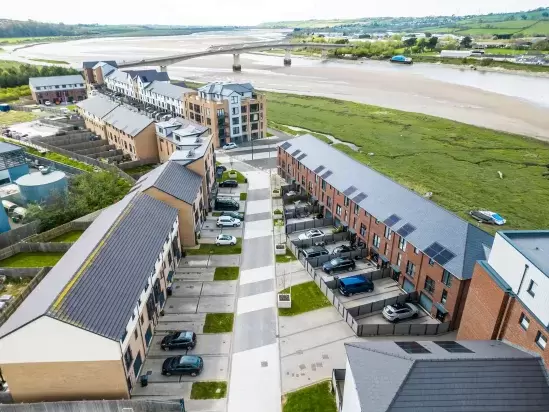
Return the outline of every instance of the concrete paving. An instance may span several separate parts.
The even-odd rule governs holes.
[[[199,301],[199,297],[183,298],[172,296],[167,301],[164,310],[166,314],[175,314],[196,313]]]
[[[179,266],[179,269],[182,270],[192,269],[194,271],[199,268],[212,268],[224,266],[239,266],[241,257],[240,255],[216,255],[213,254],[209,255],[201,255],[187,256],[181,259]]]
[[[142,397],[159,399],[156,397],[162,397],[165,399],[179,399],[183,398],[186,399],[190,398],[190,394],[192,389],[192,382],[179,382],[174,382],[156,383],[145,387],[137,386],[132,390],[132,398],[137,398]]]
[[[272,214],[269,212],[264,212],[262,213],[258,213],[246,216],[245,215],[245,220],[246,224],[250,222],[252,222],[264,220],[269,220],[272,218]]]
[[[235,306],[235,301],[234,296],[201,296],[197,308],[197,312],[202,313],[233,313]]]
[[[380,310],[367,315],[356,318],[356,322],[360,325],[373,325],[378,324],[387,325],[394,324],[384,318]],[[406,320],[402,320],[397,323],[399,324],[439,324],[440,322],[427,314],[427,313],[420,309],[419,313],[417,318],[411,318]]]
[[[214,277],[215,269],[216,268],[177,268],[173,277],[174,281],[177,280],[186,280],[193,281],[191,280],[204,281],[212,281]]]
[[[228,368],[228,356],[203,356],[204,364],[204,368],[200,375],[194,377],[186,375],[177,376],[179,375],[165,376],[161,374],[162,365],[165,359],[170,356],[169,354],[164,358],[148,358],[145,362],[142,370],[142,374],[146,374],[150,372],[149,377],[149,382],[155,383],[158,382],[164,383],[169,382],[191,382],[213,380],[227,380]]]
[[[335,293],[346,308],[350,308],[374,302],[392,298],[401,295],[405,293],[400,287],[398,283],[391,278],[383,278],[374,281],[374,291],[369,293],[364,293],[356,294],[350,297],[346,297],[339,292],[339,290],[335,290]]]
[[[235,281],[215,281],[211,282],[203,282],[202,293],[204,295],[227,296],[231,296],[235,294],[236,290],[237,282]]]
[[[165,358],[170,356],[185,355],[197,355],[201,356],[214,355],[228,355],[230,351],[231,334],[197,334],[197,342],[196,347],[190,350],[182,349],[175,349],[167,351],[161,349],[160,344],[164,335],[154,335],[148,355],[150,357],[160,357]]]
[[[313,229],[308,229],[300,231],[294,232],[288,235],[291,241],[292,240],[298,240],[299,236],[300,235],[305,233]],[[313,228],[320,230],[326,235],[332,234],[332,233],[335,228],[331,226],[330,227],[324,226],[323,227]]]

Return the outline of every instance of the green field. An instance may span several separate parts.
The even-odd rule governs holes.
[[[526,50],[520,50],[504,48],[488,48],[484,50],[486,54],[507,55],[521,55],[526,54],[529,52]]]
[[[79,230],[73,230],[75,231],[70,231],[66,233],[54,238],[49,240],[49,242],[66,242],[70,243],[74,242],[80,238],[80,237],[83,233],[83,231]]]
[[[192,386],[190,399],[220,399],[226,397],[227,389],[227,383],[224,381],[204,381],[202,382],[194,382]]]
[[[549,36],[549,21],[547,20],[543,20],[545,21],[540,21],[534,25],[528,28],[521,31],[520,33],[525,35],[529,35],[540,34]]]
[[[0,112],[0,127],[4,127],[12,125],[17,123],[28,122],[34,120],[38,117],[35,113],[27,112],[14,111],[12,110],[8,112]]]
[[[330,384],[328,381],[324,381],[287,394],[285,400],[283,407],[283,412],[336,412],[337,409],[334,395],[330,392]]]
[[[533,139],[468,125],[436,117],[332,99],[272,93],[268,92],[269,110],[269,119],[276,123],[282,123],[332,135],[341,140],[353,143],[361,148],[360,152],[354,152],[342,145],[333,145],[360,162],[368,165],[420,194],[433,193],[432,200],[470,221],[467,213],[473,209],[494,210],[507,219],[506,229],[545,229],[549,227],[549,211],[539,205],[549,204],[549,177],[543,174],[549,172],[549,144]],[[496,230],[491,227],[482,227],[491,232]],[[503,173],[503,179],[499,178],[498,171]],[[368,152],[374,152],[375,156],[368,156]]]
[[[206,313],[205,323],[203,329],[203,333],[228,333],[232,332],[233,328],[234,320],[234,313]]]
[[[291,308],[278,308],[279,316],[292,316],[326,307],[331,305],[327,298],[320,290],[318,286],[315,282],[312,281],[300,284],[295,286],[289,287],[278,293],[291,293]]]
[[[39,267],[54,266],[61,258],[65,254],[62,252],[30,252],[26,253],[19,253],[8,258],[0,260],[0,267],[7,268],[30,268]]]
[[[68,65],[69,63],[70,62],[59,60],[41,59],[33,58],[29,60],[40,62],[43,62],[53,64],[64,64]]]

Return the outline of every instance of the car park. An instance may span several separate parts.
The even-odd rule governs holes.
[[[162,339],[161,344],[161,348],[167,351],[173,349],[185,349],[189,350],[195,347],[197,340],[196,334],[190,331],[178,331],[167,335]]]
[[[244,221],[244,215],[243,213],[228,211],[226,211],[221,213],[221,216],[228,216],[241,221],[241,222]]]
[[[315,257],[325,256],[329,255],[329,251],[325,248],[321,246],[313,246],[311,247],[300,251],[300,253],[306,258],[304,259],[317,258]]]
[[[202,357],[191,355],[184,355],[182,356],[170,357],[166,359],[163,363],[162,368],[162,375],[168,376],[175,375],[184,375],[197,376],[202,372],[204,364]]]
[[[298,239],[301,240],[306,240],[320,237],[324,236],[324,232],[321,230],[317,229],[314,229],[310,230],[305,233],[299,235]]]
[[[225,245],[235,245],[237,242],[236,236],[221,234],[216,237],[216,242],[214,243],[218,246]]]
[[[418,307],[411,303],[407,302],[402,304],[396,303],[392,305],[385,306],[382,312],[384,318],[391,322],[397,322],[404,319],[413,318],[417,317],[419,313]]]
[[[217,223],[216,223],[218,227],[237,227],[241,225],[241,221],[238,219],[233,218],[228,216],[220,216],[217,221]]]
[[[331,274],[331,273],[340,271],[347,270],[351,271],[355,269],[356,265],[355,261],[351,259],[342,257],[338,257],[331,260],[323,264],[322,268],[327,274]]]
[[[217,198],[215,202],[215,209],[229,211],[237,211],[240,207],[239,203],[236,200],[228,198]]]
[[[349,246],[343,245],[339,246],[338,246],[332,250],[332,255],[336,255],[337,256],[341,254],[342,253],[350,252],[352,250]]]
[[[339,290],[342,295],[350,297],[358,293],[366,293],[374,291],[374,283],[368,278],[362,275],[357,275],[344,278],[339,280]]]
[[[234,142],[232,142],[227,144],[226,144],[222,147],[224,151],[225,150],[229,150],[234,149],[238,147]]]
[[[236,180],[226,180],[224,181],[219,183],[219,187],[238,187],[239,184],[238,183]]]

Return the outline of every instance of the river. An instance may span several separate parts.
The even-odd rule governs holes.
[[[218,80],[248,81],[258,88],[275,91],[331,97],[438,116],[476,125],[549,140],[549,77],[522,74],[478,71],[439,64],[415,64],[411,66],[392,65],[388,62],[372,61],[353,62],[347,61],[326,61],[292,56],[292,67],[284,67],[282,57],[262,54],[246,54],[241,56],[242,73],[232,73],[232,55],[212,56],[185,61],[168,67],[168,72],[173,79],[184,79],[202,82]],[[84,60],[114,59],[119,61],[170,55],[203,50],[213,45],[282,39],[285,33],[281,31],[251,30],[250,31],[201,33],[187,36],[90,39],[40,45],[1,54],[2,59],[15,59],[37,58],[69,61],[78,68]]]

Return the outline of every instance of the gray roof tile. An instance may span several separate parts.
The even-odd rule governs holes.
[[[62,76],[38,77],[33,77],[29,78],[29,84],[34,87],[54,86],[59,85],[57,86],[65,85],[80,84],[84,85],[85,82],[82,75],[66,75]]]
[[[89,113],[99,118],[103,118],[105,116],[121,104],[100,95],[89,98],[77,103],[77,106]]]
[[[149,91],[160,95],[178,100],[183,100],[183,95],[187,93],[194,92],[195,90],[188,88],[181,87],[176,85],[160,81],[155,80],[150,84],[146,87],[146,91]]]
[[[380,221],[384,221],[394,213],[403,218],[391,228],[396,231],[406,224],[414,225],[415,229],[404,238],[422,251],[434,242],[438,242],[456,255],[442,266],[460,279],[470,279],[475,260],[486,259],[485,246],[492,247],[493,237],[479,228],[470,224],[456,215],[378,172],[356,161],[340,151],[310,135],[303,135],[291,140],[291,153],[305,152],[310,155],[301,160],[302,164],[311,170],[319,169],[322,164],[325,168],[321,172],[322,178],[342,193],[352,185],[368,197],[353,195],[359,205]]]
[[[118,106],[104,117],[103,120],[107,123],[131,136],[135,136],[148,126],[154,122],[154,120],[144,115],[131,110],[123,106]]]
[[[86,61],[82,63],[82,68],[85,69],[91,69],[95,67],[98,63],[103,62],[108,64],[116,68],[118,67],[117,64],[117,62],[113,60],[106,60],[104,61]]]

